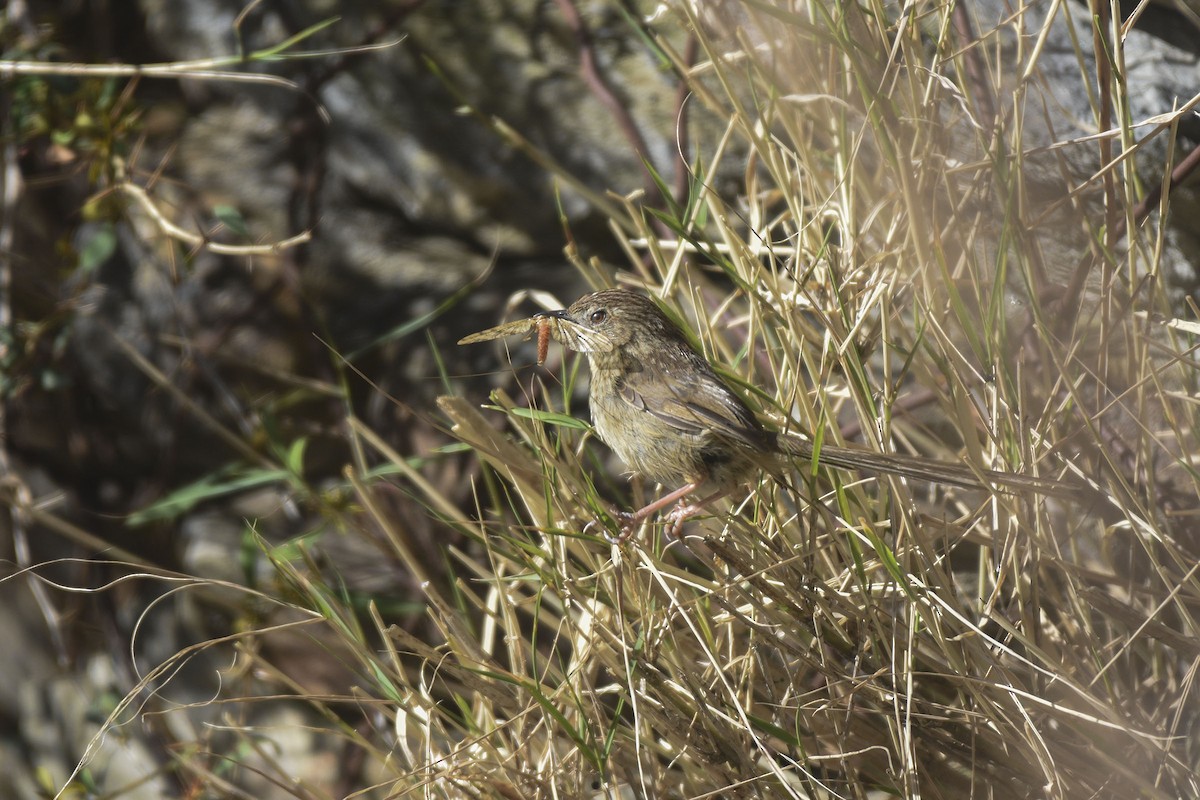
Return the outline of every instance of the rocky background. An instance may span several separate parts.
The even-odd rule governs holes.
[[[3,74],[4,202],[2,212],[3,490],[9,512],[0,524],[6,579],[0,586],[0,797],[26,798],[64,786],[114,702],[132,692],[148,705],[127,711],[126,737],[107,737],[89,782],[127,798],[186,794],[188,778],[168,768],[193,726],[253,724],[284,731],[271,755],[338,796],[368,782],[339,740],[315,734],[313,713],[304,704],[198,709],[186,721],[153,714],[162,704],[202,704],[218,690],[218,656],[199,653],[141,695],[134,691],[149,669],[195,642],[236,632],[263,609],[185,579],[126,579],[103,592],[80,592],[131,574],[105,560],[140,563],[149,575],[197,576],[281,592],[268,548],[312,545],[298,559],[386,609],[386,617],[426,637],[414,579],[368,537],[351,537],[325,524],[346,502],[341,470],[360,456],[345,445],[348,410],[464,508],[472,505],[467,461],[450,449],[432,400],[445,392],[485,395],[489,385],[512,382],[488,348],[458,352],[458,337],[498,322],[516,290],[545,290],[568,302],[584,288],[568,256],[629,268],[608,227],[607,203],[637,191],[650,206],[684,186],[677,149],[719,139],[724,125],[682,101],[681,79],[645,42],[642,29],[653,26],[686,53],[687,31],[647,2],[419,2],[242,2],[238,0],[10,1],[1,31],[5,59],[30,63],[149,64],[232,57],[196,67],[286,78],[292,85],[186,78]],[[1140,118],[1168,112],[1200,88],[1200,11],[1184,2],[1145,9],[1127,43]],[[282,630],[257,642],[285,675],[245,674],[235,680],[311,692],[342,690],[354,678],[341,661],[302,633]],[[1086,132],[1087,102],[1064,24],[1048,46],[1040,86],[1059,113],[1046,143]],[[1175,192],[1164,258],[1181,314],[1200,283],[1200,210],[1187,190]],[[465,546],[398,485],[383,501],[445,581],[444,545]],[[1142,154],[1139,167],[1151,186],[1200,142],[1200,121],[1193,116]],[[238,61],[330,20],[292,49],[325,53],[309,58]],[[278,242],[308,231],[312,241],[276,252],[225,256],[212,248]],[[967,3],[985,31],[1006,12],[995,3]],[[713,3],[712,24],[737,27],[729,3]],[[736,174],[709,178],[734,193]],[[293,466],[288,474],[267,474],[267,463]],[[250,779],[249,796],[270,796]],[[38,582],[20,572],[37,563]]]

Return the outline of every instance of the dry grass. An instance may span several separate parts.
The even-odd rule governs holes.
[[[620,548],[583,529],[611,506],[634,507],[655,488],[616,480],[605,452],[581,421],[579,358],[518,397],[444,397],[440,410],[479,459],[475,508],[467,512],[357,420],[348,427],[360,460],[343,486],[358,511],[339,518],[349,530],[380,530],[393,555],[421,582],[439,641],[421,639],[361,610],[294,561],[275,561],[289,607],[359,679],[359,694],[307,699],[367,760],[375,797],[402,797],[1178,797],[1199,795],[1193,678],[1198,660],[1195,513],[1195,360],[1186,342],[1137,312],[1167,309],[1154,275],[1162,242],[1158,223],[1132,214],[1143,191],[1125,158],[1103,175],[1076,175],[1056,153],[1023,142],[1037,87],[1037,49],[1000,50],[996,31],[980,31],[977,43],[956,36],[948,5],[920,4],[901,20],[882,7],[800,13],[750,1],[734,38],[730,19],[676,19],[698,31],[701,57],[694,67],[658,43],[693,80],[692,111],[730,120],[725,139],[696,142],[689,194],[665,210],[612,202],[613,230],[630,254],[616,278],[659,295],[767,419],[837,442],[1093,483],[1100,496],[1086,508],[1034,495],[974,493],[799,465],[788,486],[766,479],[752,494],[687,525],[683,542],[664,542],[654,526]],[[453,581],[434,575],[364,467],[381,459],[444,526],[466,535],[471,546],[446,552]],[[1097,89],[1095,128],[1117,130],[1105,143],[1114,157],[1137,146],[1117,79]],[[347,725],[333,710],[350,703],[368,711],[376,729]],[[742,174],[736,194],[715,191],[706,176]],[[577,266],[595,286],[612,283],[611,272],[582,261]],[[220,774],[188,758],[189,769],[219,787]],[[266,670],[253,647],[241,656]]]
[[[701,33],[693,102],[730,123],[726,141],[698,143],[690,195],[673,208],[649,212],[633,197],[615,225],[631,256],[618,278],[661,296],[770,419],[869,447],[964,459],[977,466],[1086,480],[1100,490],[1094,503],[1072,505],[1032,495],[974,495],[895,480],[834,474],[800,465],[790,488],[766,480],[751,496],[688,528],[685,541],[664,548],[655,530],[621,550],[580,532],[608,501],[631,507],[639,501],[591,489],[593,444],[577,428],[519,410],[561,408],[570,387],[497,404],[507,410],[507,431],[465,399],[445,399],[443,410],[505,488],[480,502],[478,535],[489,557],[475,564],[493,647],[483,659],[452,644],[447,658],[505,688],[506,703],[468,695],[494,729],[443,732],[457,746],[439,767],[494,797],[497,776],[526,794],[576,796],[579,776],[597,775],[612,796],[1179,797],[1197,792],[1193,697],[1197,543],[1181,510],[1197,496],[1196,472],[1184,458],[1193,446],[1195,403],[1178,402],[1196,381],[1187,346],[1134,310],[1166,308],[1143,280],[1158,264],[1160,228],[1132,214],[1142,192],[1126,158],[1098,177],[1022,140],[1034,89],[1012,78],[1039,54],[998,50],[994,31],[973,43],[954,36],[949,7],[924,5],[900,21],[882,8],[792,14],[755,2],[744,7],[737,39],[704,33],[734,30],[729,19],[687,20]],[[1103,149],[1116,154],[1137,146],[1116,80],[1096,95],[1097,129],[1117,128]],[[745,180],[736,198],[717,193],[704,178],[727,170],[736,151]],[[596,286],[612,279],[593,265],[578,265]],[[471,779],[483,758],[490,782]],[[972,67],[983,83],[962,80]]]

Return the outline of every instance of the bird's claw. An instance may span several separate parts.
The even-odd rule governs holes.
[[[618,524],[619,533],[615,536],[610,533],[608,527],[599,520],[593,520],[585,526],[583,531],[586,535],[598,524],[604,527],[603,536],[611,544],[622,544],[630,538],[645,518],[637,513],[613,510],[607,515]],[[703,510],[703,504],[686,504],[681,501],[664,517],[665,533],[672,539],[680,539],[684,522]]]
[[[670,538],[676,540],[680,539],[684,522],[702,510],[700,506],[693,504],[686,504],[680,502],[667,514],[665,519],[666,523],[665,531]]]
[[[588,534],[597,524],[603,527],[602,535],[609,543],[619,545],[627,541],[637,529],[644,518],[638,514],[625,511],[613,510],[607,516],[618,524],[619,533],[615,536],[610,533],[608,526],[600,520],[592,520],[584,526],[583,533]],[[664,518],[666,535],[672,539],[680,539],[684,522],[703,510],[703,504],[686,504],[680,501]]]
[[[582,529],[585,534],[589,533],[591,529],[599,524],[604,528],[602,535],[611,544],[622,544],[629,539],[636,530],[641,520],[636,514],[624,511],[613,511],[608,515],[619,525],[619,533],[614,536],[609,531],[607,525],[603,525],[602,520],[592,520]]]

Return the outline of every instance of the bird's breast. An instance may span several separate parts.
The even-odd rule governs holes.
[[[708,470],[704,454],[704,445],[708,435],[687,433],[670,425],[646,409],[630,403],[622,395],[621,379],[599,380],[594,373],[590,401],[593,421],[597,434],[617,455],[629,469],[653,481],[667,485],[680,485],[688,482],[705,480]]]

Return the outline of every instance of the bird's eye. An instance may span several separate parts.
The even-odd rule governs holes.
[[[591,313],[590,320],[593,324],[599,324],[605,321],[608,312],[604,309],[599,309]]]

